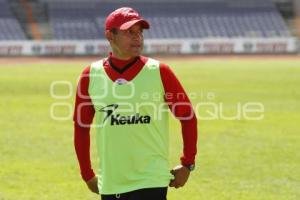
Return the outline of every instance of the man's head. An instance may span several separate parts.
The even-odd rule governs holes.
[[[109,14],[106,19],[105,26],[105,35],[111,46],[113,51],[113,54],[121,59],[127,59],[133,57],[139,56],[143,49],[143,44],[144,40],[143,35],[143,29],[149,29],[150,27],[149,23],[140,16],[133,8],[124,7],[116,10]]]

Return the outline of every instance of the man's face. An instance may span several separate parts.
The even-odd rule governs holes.
[[[113,53],[117,55],[120,58],[126,59],[128,58],[135,57],[140,55],[143,49],[144,38],[143,37],[143,29],[139,23],[134,25],[129,29],[127,30],[118,30],[117,29],[115,33],[110,33],[111,35],[111,40],[110,40],[113,51]]]

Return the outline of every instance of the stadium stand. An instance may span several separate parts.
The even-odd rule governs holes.
[[[6,40],[26,40],[26,36],[19,23],[11,11],[7,0],[0,0],[0,39],[1,41]]]
[[[103,39],[103,26],[105,18],[111,11],[119,7],[125,6],[129,6],[134,8],[141,12],[145,18],[149,20],[152,25],[151,29],[145,32],[145,37],[150,38],[231,38],[255,37],[257,38],[276,37],[289,37],[290,34],[284,21],[277,9],[271,1],[259,1],[255,0],[245,1],[228,0],[206,1],[195,1],[191,2],[181,1],[176,2],[172,1],[122,1],[115,2],[99,1],[89,1],[89,3],[81,1],[73,1],[69,0],[59,1],[48,0],[48,8],[49,18],[55,39],[62,40],[71,39]]]
[[[50,27],[52,27],[52,31],[55,39],[62,40],[70,40],[79,39],[77,40],[86,39],[99,39],[99,29],[96,24],[97,14],[99,3],[95,2],[88,3],[84,2],[72,2],[72,4],[66,1],[64,2],[48,2],[48,12]]]
[[[196,0],[185,0],[181,1],[167,0],[127,0],[119,1],[97,0],[30,0],[31,4],[38,15],[44,14],[42,22],[38,21],[41,17],[35,16],[36,20],[44,39],[67,40],[77,40],[104,39],[104,22],[105,18],[110,12],[119,7],[126,6],[132,7],[141,12],[146,19],[149,20],[152,26],[150,30],[145,32],[145,37],[151,39],[214,38],[255,38],[290,37],[291,35],[283,18],[271,0]],[[0,0],[0,40],[27,40],[22,28],[9,8],[9,2],[15,1]],[[40,28],[42,24],[46,28]],[[37,11],[43,9],[40,13]],[[30,33],[26,35],[34,35]]]

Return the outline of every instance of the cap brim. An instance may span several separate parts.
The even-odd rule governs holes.
[[[140,23],[142,26],[142,28],[147,29],[151,28],[150,27],[149,23],[145,20],[143,19],[136,19],[138,20],[133,20],[125,23],[121,25],[119,29],[122,30],[126,30],[133,26],[134,25],[138,23]]]

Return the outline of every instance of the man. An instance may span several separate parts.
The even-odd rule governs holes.
[[[109,57],[93,63],[83,71],[78,85],[76,99],[74,115],[74,143],[82,177],[91,191],[96,193],[100,193],[102,200],[166,200],[168,186],[178,188],[184,186],[192,170],[194,169],[197,139],[197,121],[190,102],[180,83],[169,67],[153,59],[141,56],[144,41],[143,30],[150,28],[150,24],[131,8],[124,7],[114,11],[107,17],[105,25],[105,35],[112,49]],[[169,154],[168,114],[166,111],[168,107],[180,121],[182,126],[183,146],[183,154],[181,158],[181,164],[169,170],[168,160]],[[100,163],[99,175],[96,176],[91,166],[90,155],[90,125],[93,121],[94,115],[97,139],[97,147]]]

